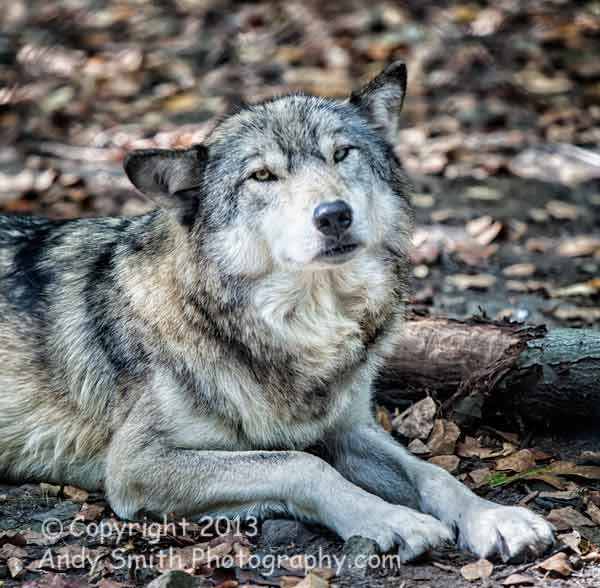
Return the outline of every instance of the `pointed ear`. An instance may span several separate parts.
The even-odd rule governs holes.
[[[395,142],[399,115],[402,108],[407,86],[407,72],[405,64],[399,60],[388,66],[377,76],[361,89],[352,93],[349,101],[363,110],[375,125],[379,128],[390,143]]]
[[[165,204],[169,200],[162,197],[171,197],[178,193],[197,187],[201,184],[202,174],[207,158],[207,148],[202,145],[195,145],[186,150],[147,149],[134,151],[127,156],[124,162],[124,169],[130,180],[139,191],[149,196],[161,199]],[[172,202],[171,206],[175,206],[176,202]]]

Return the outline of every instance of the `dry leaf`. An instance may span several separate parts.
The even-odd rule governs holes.
[[[40,483],[40,490],[43,496],[48,496],[57,497],[60,492],[61,487],[59,485],[55,485],[44,483]]]
[[[536,271],[536,266],[531,263],[520,263],[516,264],[510,265],[503,269],[503,273],[506,277],[515,278],[531,277]]]
[[[581,559],[586,562],[596,563],[600,563],[600,551],[595,550],[583,556],[582,557]]]
[[[384,430],[388,433],[392,431],[392,421],[390,413],[385,407],[377,405],[376,410],[376,420]]]
[[[427,443],[432,456],[445,455],[450,455],[454,453],[457,442],[460,436],[460,428],[453,422],[442,419],[437,419],[434,423],[430,437]]]
[[[564,475],[584,478],[591,480],[600,480],[600,466],[594,466],[578,465],[574,462],[568,461],[558,461],[548,465],[548,471],[557,475]]]
[[[537,566],[539,568],[550,572],[554,572],[565,577],[567,577],[571,575],[573,571],[570,566],[568,558],[565,553],[560,552],[552,556]]]
[[[493,564],[489,561],[485,559],[481,559],[473,563],[468,564],[462,567],[460,571],[462,576],[467,580],[472,581],[491,577],[493,570]]]
[[[496,465],[496,470],[507,471],[512,471],[519,473],[526,471],[536,466],[536,462],[535,458],[530,450],[524,449],[507,457],[497,460]]]
[[[447,471],[451,473],[455,472],[457,470],[460,463],[460,459],[454,455],[441,455],[439,456],[435,456],[430,459],[429,458],[429,462],[443,468]]]
[[[587,504],[587,513],[591,519],[596,525],[600,526],[600,508],[597,506],[590,500]]]
[[[551,200],[546,205],[546,210],[552,217],[558,220],[575,220],[579,215],[581,211],[577,206],[558,200]]]
[[[563,507],[565,508],[554,509],[548,514],[547,519],[560,531],[585,526],[594,526],[594,523],[584,515],[580,513],[572,507]]]
[[[516,573],[507,577],[502,583],[502,585],[507,586],[529,585],[537,583],[533,577],[518,573]]]
[[[106,578],[102,578],[98,583],[97,587],[100,588],[120,588],[124,585],[122,583],[112,580]]]
[[[16,557],[10,557],[7,561],[7,565],[11,578],[16,578],[21,577],[24,573],[24,566],[23,562],[20,558]]]
[[[63,493],[65,497],[75,502],[79,502],[84,503],[88,499],[89,495],[87,491],[77,487],[66,485],[63,489]]]
[[[567,307],[560,306],[552,312],[553,316],[559,320],[566,321],[580,321],[591,324],[600,321],[600,308],[582,307],[573,306]]]
[[[576,531],[572,531],[571,533],[567,533],[558,535],[558,539],[572,550],[579,555],[581,555],[581,551],[579,548],[581,541],[581,537],[580,533]]]
[[[555,475],[546,471],[537,471],[534,469],[533,471],[515,475],[523,477],[521,479],[532,480],[536,480],[541,481],[559,490],[563,490],[565,487],[565,483],[562,479]]]
[[[315,567],[310,570],[310,572],[321,577],[326,580],[331,579],[337,575],[335,569],[327,567]]]
[[[0,546],[8,543],[19,546],[24,546],[27,544],[27,540],[25,532],[5,531],[7,532],[0,532]]]
[[[594,295],[600,292],[600,278],[594,278],[585,282],[576,283],[568,286],[550,290],[550,294],[553,298],[576,297],[578,296],[585,297]]]
[[[468,222],[466,225],[466,232],[480,245],[490,245],[501,231],[503,227],[502,223],[494,220],[491,216],[486,215]]]
[[[12,557],[19,558],[23,558],[27,556],[26,550],[21,547],[15,545],[10,543],[4,543],[0,548],[0,560],[7,560]]]
[[[579,257],[590,256],[600,249],[600,239],[588,236],[577,236],[565,241],[561,242],[557,249],[558,256],[566,257]]]
[[[468,457],[477,457],[481,459],[485,459],[489,457],[494,453],[494,449],[482,447],[479,440],[473,437],[467,436],[464,441],[458,444],[457,449],[457,454],[461,457],[467,458]]]
[[[310,572],[302,581],[296,584],[296,588],[328,588],[329,582],[320,576],[314,573]]]
[[[100,517],[104,510],[105,506],[103,503],[93,504],[84,503],[80,511],[76,514],[75,519],[77,520],[92,521],[96,520]]]
[[[397,417],[393,419],[392,426],[394,431],[406,437],[413,439],[415,438],[424,440],[428,437],[433,427],[434,418],[437,410],[435,402],[429,396],[413,405]]]
[[[483,485],[489,477],[491,472],[490,468],[480,468],[469,472],[469,476],[475,483],[476,487]]]
[[[295,588],[302,580],[302,578],[295,576],[279,576],[279,588]]]
[[[474,275],[466,274],[453,274],[446,279],[459,290],[464,291],[469,289],[480,290],[485,290],[495,285],[496,281],[496,277],[490,274],[478,274]]]
[[[428,455],[430,452],[429,448],[419,439],[415,439],[409,443],[407,447],[413,454],[418,455]]]

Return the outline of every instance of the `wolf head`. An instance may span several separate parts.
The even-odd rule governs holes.
[[[365,87],[354,93],[345,101],[302,95],[285,96],[243,108],[223,121],[203,144],[184,150],[144,150],[132,152],[126,160],[125,170],[134,185],[142,192],[153,197],[197,238],[202,251],[220,264],[223,271],[239,275],[258,276],[273,271],[316,271],[339,267],[361,256],[387,252],[403,253],[410,221],[405,196],[406,183],[399,163],[394,156],[392,144],[406,88],[406,67],[398,62],[389,66]]]

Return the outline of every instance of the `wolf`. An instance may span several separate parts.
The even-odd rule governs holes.
[[[384,552],[395,548],[404,562],[451,540],[479,556],[512,559],[538,556],[554,542],[552,528],[543,518],[524,508],[503,506],[481,499],[445,471],[413,456],[379,427],[372,413],[372,380],[402,333],[412,218],[407,200],[410,186],[392,147],[406,88],[406,65],[397,61],[344,101],[294,93],[243,107],[220,122],[203,143],[183,150],[148,149],[131,152],[123,167],[136,188],[156,202],[156,210],[136,217],[61,220],[0,216],[0,474],[13,481],[38,480],[104,490],[114,513],[125,519],[150,514],[270,516],[287,515],[324,524],[346,540],[355,535],[373,539]]]

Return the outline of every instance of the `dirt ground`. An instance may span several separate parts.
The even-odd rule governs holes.
[[[343,97],[393,59],[405,59],[409,68],[409,90],[396,149],[415,185],[411,199],[416,217],[410,302],[413,312],[465,317],[481,316],[558,327],[600,329],[600,5],[596,0],[573,2],[554,0],[475,2],[251,2],[172,0],[150,2],[117,0],[53,2],[14,0],[0,15],[0,212],[42,214],[55,218],[141,213],[151,207],[129,184],[120,166],[126,151],[136,147],[183,147],[202,140],[221,116],[241,102],[296,90]],[[38,484],[16,486],[0,482],[0,586],[96,587],[145,586],[170,566],[148,565],[134,558],[206,544],[220,553],[235,556],[232,570],[205,563],[182,568],[195,571],[194,585],[227,588],[246,585],[300,586],[395,586],[409,588],[529,586],[600,587],[600,557],[594,561],[600,541],[600,437],[597,427],[579,431],[529,430],[519,422],[504,422],[462,431],[445,454],[435,456],[429,436],[425,458],[453,458],[453,473],[482,495],[506,504],[523,504],[558,521],[565,543],[556,546],[566,559],[559,571],[539,568],[539,562],[509,566],[495,563],[490,576],[468,581],[460,570],[473,559],[453,550],[433,554],[429,559],[405,566],[304,577],[303,566],[284,563],[265,576],[247,559],[259,555],[264,572],[273,556],[343,556],[345,547],[325,529],[269,521],[269,533],[203,533],[197,526],[183,534],[164,525],[156,541],[141,527],[117,537],[113,516],[102,495]],[[105,523],[111,528],[103,543],[91,530]],[[76,555],[97,558],[97,565],[77,565]],[[65,533],[43,531],[48,520]],[[497,472],[519,477],[498,483]],[[436,425],[453,429],[438,412]],[[558,463],[566,474],[548,476]],[[169,586],[187,585],[176,577]],[[64,562],[43,559],[63,555]]]

